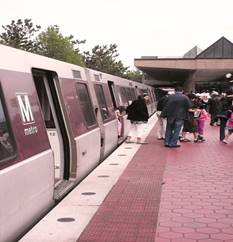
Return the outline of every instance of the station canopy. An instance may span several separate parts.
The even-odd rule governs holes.
[[[137,68],[143,72],[145,77],[143,81],[145,83],[157,87],[166,87],[185,86],[189,82],[193,82],[196,89],[202,89],[202,90],[211,88],[226,89],[229,84],[233,82],[233,43],[224,37],[222,37],[203,51],[196,46],[189,51],[181,58],[162,58],[155,56],[149,56],[134,60],[134,63]]]

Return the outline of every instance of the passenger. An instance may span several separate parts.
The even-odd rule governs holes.
[[[229,111],[230,106],[231,108],[233,98],[232,97],[233,91],[230,89],[226,91],[226,96],[223,96],[220,100],[220,110],[218,114],[217,113],[216,118],[218,118],[220,122],[220,131],[219,135],[220,141],[223,141],[225,137],[225,130],[227,121],[229,117],[228,113]]]
[[[142,136],[144,129],[146,123],[147,123],[149,116],[146,104],[146,100],[147,102],[149,100],[149,96],[146,94],[142,96],[139,96],[137,100],[134,101],[127,107],[126,112],[128,115],[127,119],[129,119],[131,123],[129,134],[128,134],[126,142],[129,143],[133,143],[132,138],[136,137],[137,139],[137,144],[147,144],[147,142],[143,141],[142,140]]]
[[[224,140],[223,138],[223,143],[228,144],[229,137],[230,137],[233,132],[233,105],[232,107],[231,105],[230,110],[231,111],[229,119],[227,121],[226,126],[227,131],[228,129],[227,135],[226,133]]]
[[[200,98],[202,99],[203,107],[208,113],[209,108],[208,103],[208,96],[206,95],[204,95]]]
[[[208,102],[210,116],[211,120],[210,121],[210,125],[213,126],[217,125],[217,121],[216,117],[218,113],[219,115],[220,109],[220,99],[218,93],[214,91],[214,93],[213,91],[211,97]]]
[[[191,93],[186,96],[189,98],[192,105],[192,106],[188,111],[187,119],[184,120],[184,124],[182,134],[182,138],[179,140],[182,142],[188,142],[192,141],[186,138],[187,133],[192,133],[194,138],[194,142],[196,142],[198,141],[198,137],[197,132],[198,128],[197,119],[198,119],[200,114],[200,110],[196,107],[198,107],[198,99],[195,94]]]
[[[208,114],[206,110],[204,105],[200,105],[199,107],[200,111],[199,118],[198,116],[197,123],[197,131],[198,135],[197,140],[203,142],[201,141],[205,141],[204,134],[205,121],[208,119]]]
[[[157,139],[159,140],[163,140],[165,139],[165,135],[167,120],[166,118],[161,117],[161,113],[166,104],[168,97],[168,92],[166,91],[164,91],[163,95],[159,100],[157,104],[157,111],[156,113],[158,118],[158,122]]]
[[[13,153],[13,148],[10,142],[9,141],[9,136],[8,132],[0,132],[0,159],[3,159],[8,157],[12,155]]]
[[[161,114],[161,117],[167,118],[167,123],[165,137],[165,141],[164,146],[173,148],[180,147],[180,145],[176,143],[178,142],[178,141],[181,128],[185,119],[187,119],[188,111],[191,107],[192,106],[190,101],[188,97],[183,94],[183,92],[182,88],[178,87],[177,86],[175,94],[173,94],[169,96],[166,104]]]
[[[123,117],[125,113],[125,111],[124,107],[120,106],[119,105],[118,109],[115,110],[115,112],[118,124],[118,138],[122,138],[123,136],[124,131],[123,128]]]

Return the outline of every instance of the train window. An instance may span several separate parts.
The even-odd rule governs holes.
[[[108,110],[105,98],[103,89],[102,85],[95,84],[95,89],[97,97],[98,102],[100,107],[101,113],[101,115],[103,119],[104,120],[108,119],[110,115]]]
[[[0,162],[1,162],[13,156],[15,153],[13,138],[10,134],[9,126],[7,122],[5,113],[3,107],[2,101],[0,97]]]
[[[130,104],[130,102],[134,101],[136,98],[136,96],[133,89],[131,88],[126,88],[126,91],[128,104]]]
[[[120,92],[123,104],[123,106],[126,106],[124,107],[128,106],[128,102],[127,97],[126,88],[122,87],[120,87]]]
[[[135,92],[133,88],[130,88],[130,92],[131,100],[136,100],[136,96]]]
[[[147,91],[149,95],[150,99],[149,98],[150,103],[153,103],[153,97],[152,93],[150,89],[147,90],[149,91]]]
[[[88,92],[87,86],[86,84],[78,83],[77,84],[77,90],[80,103],[83,114],[87,124],[87,126],[91,126],[95,124],[96,124],[96,120],[95,115],[93,109],[92,103]]]
[[[45,86],[43,78],[41,75],[38,75],[34,74],[33,76],[39,99],[42,111],[46,126],[46,128],[55,128],[55,125],[49,101]]]

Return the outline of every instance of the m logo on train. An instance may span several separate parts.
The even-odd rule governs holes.
[[[35,122],[31,107],[29,100],[28,94],[26,93],[16,93],[16,95],[20,110],[21,114],[21,118],[23,123],[23,125],[27,125],[34,124]],[[38,130],[36,126],[30,126],[29,128],[25,128],[24,131],[25,135],[30,135],[38,132]]]

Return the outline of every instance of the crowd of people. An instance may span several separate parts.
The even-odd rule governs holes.
[[[182,89],[178,87],[173,95],[169,95],[165,91],[163,97],[159,99],[157,107],[158,123],[159,125],[157,138],[160,140],[164,140],[165,147],[175,148],[180,147],[180,142],[191,142],[191,140],[187,138],[187,134],[192,134],[194,143],[204,142],[205,140],[204,134],[205,124],[210,115],[210,125],[214,125],[219,126],[219,140],[226,144],[229,142],[229,138],[233,132],[233,108],[232,104],[233,98],[233,91],[231,89],[220,95],[216,92],[212,93],[209,99],[204,98],[201,96],[194,93],[184,94]]]
[[[192,93],[184,94],[183,89],[177,86],[174,93],[169,95],[169,92],[164,91],[162,96],[158,100],[156,113],[158,118],[157,140],[164,140],[164,147],[175,148],[180,147],[182,142],[191,142],[190,133],[193,137],[193,142],[197,143],[201,143],[205,141],[205,129],[206,123],[209,119],[211,126],[219,126],[219,140],[225,144],[228,144],[229,138],[233,132],[233,90],[230,89],[220,95],[215,91],[209,96]],[[139,96],[137,100],[133,101],[126,109],[127,119],[129,119],[131,123],[130,130],[126,142],[130,143],[146,144],[149,143],[142,140],[143,131],[148,120],[149,116],[146,103],[147,103],[150,97],[146,94]],[[122,136],[121,120],[125,112],[118,110],[116,112],[119,122],[119,137]]]

